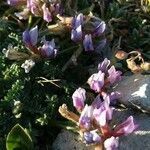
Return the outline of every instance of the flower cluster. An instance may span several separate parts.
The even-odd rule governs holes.
[[[23,32],[23,41],[26,47],[32,51],[34,53],[42,56],[43,57],[55,57],[57,53],[57,51],[54,40],[53,38],[51,41],[46,41],[45,39],[41,42],[45,42],[44,43],[42,47],[37,47],[38,37],[38,27],[36,26],[30,30],[28,30],[28,29]]]
[[[92,75],[91,76],[88,80],[88,84],[90,85],[90,88],[96,92],[98,92],[98,93],[103,91],[107,85],[111,85],[121,80],[121,76],[122,72],[120,71],[116,71],[115,67],[113,66],[112,65],[109,69],[110,63],[110,62],[106,57],[103,62],[98,65],[98,73],[96,73]]]
[[[106,43],[106,39],[104,38],[102,38],[102,36],[106,28],[106,26],[105,22],[96,17],[92,16],[86,16],[86,17],[81,13],[80,13],[72,19],[72,23],[71,28],[72,28],[71,33],[71,38],[74,42],[78,42],[81,43],[82,41],[85,51],[93,51],[95,49],[99,49],[104,47]],[[97,41],[95,39],[96,37]]]
[[[12,6],[19,7],[23,7],[24,10],[22,12],[16,13],[16,16],[18,16],[20,20],[21,19],[27,19],[29,15],[29,13],[32,13],[33,15],[43,17],[43,19],[47,22],[51,22],[53,17],[54,16],[62,12],[61,5],[61,1],[58,0],[54,1],[55,0],[51,1],[34,0],[7,0],[7,3]]]
[[[25,69],[25,73],[29,73],[29,72],[35,65],[35,61],[41,58],[52,58],[56,57],[57,53],[57,50],[54,39],[53,39],[50,41],[45,40],[45,38],[42,39],[43,46],[39,46],[38,43],[38,26],[36,26],[30,30],[28,29],[24,31],[22,36],[23,40],[24,43],[26,47],[29,51],[28,54],[23,52],[16,51],[15,48],[12,47],[12,45],[9,45],[8,48],[3,50],[3,52],[5,55],[5,57],[9,58],[11,60],[25,60],[25,62],[20,66]]]
[[[116,71],[114,66],[109,67],[110,63],[110,62],[106,57],[103,62],[98,65],[98,68],[99,72],[95,74],[92,75],[88,80],[91,89],[95,91],[98,95],[96,97],[93,101],[91,105],[86,104],[86,90],[80,87],[81,88],[76,89],[72,96],[74,106],[80,115],[77,115],[72,112],[68,111],[66,106],[62,105],[59,109],[59,111],[63,117],[75,122],[76,123],[78,127],[80,132],[79,132],[83,140],[86,144],[91,144],[102,145],[104,146],[106,150],[115,150],[117,149],[119,145],[119,141],[118,141],[120,136],[125,135],[125,136],[133,132],[137,127],[132,116],[128,117],[125,121],[120,124],[113,127],[110,124],[113,117],[113,112],[115,108],[112,107],[111,103],[113,102],[120,97],[120,93],[116,92],[113,92],[109,94],[106,93],[106,88],[121,79],[121,73],[120,71]]]
[[[25,45],[34,55],[45,58],[52,58],[56,56],[57,52],[57,51],[54,40],[53,38],[51,41],[46,41],[45,38],[42,42],[44,43],[42,47],[38,47],[37,45],[38,39],[38,28],[37,26],[35,27],[30,30],[27,29],[27,30],[23,32],[23,41]],[[24,68],[26,73],[28,73],[35,64],[33,60],[31,59],[27,60],[26,59],[25,63],[23,63],[21,67]]]

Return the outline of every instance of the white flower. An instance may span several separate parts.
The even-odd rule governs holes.
[[[29,73],[29,72],[32,68],[33,66],[34,68],[35,62],[31,59],[29,59],[25,61],[21,66],[21,67],[25,69],[25,73]]]

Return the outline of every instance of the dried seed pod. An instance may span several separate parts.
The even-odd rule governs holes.
[[[128,55],[129,54],[124,51],[120,50],[118,51],[117,52],[115,55],[116,58],[122,60],[127,58]]]
[[[141,64],[140,67],[145,71],[150,71],[150,63],[149,62],[145,62]]]
[[[141,73],[143,71],[141,67],[135,63],[133,59],[129,58],[131,59],[127,59],[126,61],[129,69],[134,73]]]

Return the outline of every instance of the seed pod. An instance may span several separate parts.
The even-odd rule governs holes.
[[[135,63],[133,59],[129,58],[131,59],[128,59],[126,60],[128,67],[132,72],[136,74],[137,73],[141,73],[143,71],[141,67]]]
[[[120,50],[118,51],[117,52],[115,55],[116,58],[122,60],[127,58],[128,55],[129,54],[124,51]]]

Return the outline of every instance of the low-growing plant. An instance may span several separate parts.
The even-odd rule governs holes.
[[[0,94],[1,98],[0,103],[0,149],[6,149],[5,142],[8,150],[12,148],[19,141],[19,144],[30,143],[26,145],[25,149],[50,149],[53,142],[62,127],[67,128],[71,123],[62,118],[61,115],[68,119],[74,122],[83,140],[87,144],[102,144],[105,148],[118,147],[118,136],[130,133],[136,128],[131,115],[123,124],[114,127],[110,127],[110,121],[112,118],[113,107],[115,107],[116,99],[120,97],[120,93],[116,92],[109,93],[109,90],[116,80],[120,80],[121,73],[114,68],[119,68],[124,73],[132,72],[133,73],[149,73],[149,16],[149,5],[148,1],[140,1],[140,2],[120,0],[116,1],[106,0],[108,1],[86,0],[52,0],[48,1],[42,0],[8,0],[7,1],[2,0],[0,3],[0,67]],[[77,89],[79,87],[85,87],[86,91],[90,90],[91,98],[86,98],[86,92],[83,88]],[[93,73],[99,62],[103,62],[98,65],[98,73]],[[86,85],[87,78],[92,74],[88,81],[90,88]],[[10,141],[15,137],[14,145]],[[59,105],[63,105],[59,109],[61,116],[58,112]],[[73,99],[73,106],[71,102],[71,94]],[[122,131],[127,127],[127,132]],[[75,112],[74,106],[77,110],[77,115]],[[114,66],[108,67],[110,63]],[[87,105],[84,102],[86,99]],[[72,94],[75,89],[76,91]]]

